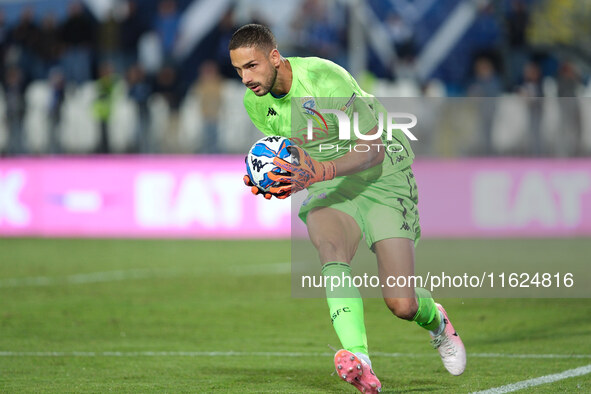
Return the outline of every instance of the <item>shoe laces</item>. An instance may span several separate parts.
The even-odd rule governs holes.
[[[444,331],[443,333],[435,337],[430,341],[434,349],[438,349],[445,356],[455,356],[457,351],[454,345],[449,339]]]

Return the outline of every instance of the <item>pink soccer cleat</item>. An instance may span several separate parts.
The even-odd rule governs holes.
[[[446,311],[441,305],[436,303],[437,307],[442,314],[444,319],[445,327],[442,333],[436,336],[432,336],[431,342],[434,348],[438,350],[445,368],[453,375],[460,375],[464,372],[466,365],[466,353],[465,348],[461,339],[449,320]]]
[[[362,393],[379,393],[381,390],[381,383],[368,364],[359,358],[353,353],[347,350],[341,349],[335,355],[334,359],[336,371],[340,378],[355,387]]]

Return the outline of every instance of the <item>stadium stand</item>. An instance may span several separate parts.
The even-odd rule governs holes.
[[[446,138],[452,138],[455,133],[430,136],[433,142],[417,148],[421,155],[532,154],[556,155],[580,155],[591,150],[591,131],[585,107],[591,94],[591,84],[588,77],[590,65],[584,56],[575,56],[585,48],[563,45],[555,51],[553,46],[533,45],[525,34],[525,25],[566,6],[553,0],[513,0],[493,4],[487,1],[457,0],[425,0],[410,2],[406,0],[372,0],[363,4],[365,11],[380,28],[378,33],[367,32],[367,53],[364,88],[379,97],[461,97],[467,95],[474,80],[473,65],[479,59],[489,59],[503,99],[498,102],[490,130],[491,146],[485,149],[487,135],[471,135],[465,138],[473,142],[449,150]],[[170,23],[163,23],[163,16],[159,14],[158,0],[120,2],[112,12],[111,28],[121,33],[108,45],[115,50],[107,56],[99,50],[105,43],[97,41],[92,44],[92,78],[81,83],[67,79],[62,103],[50,80],[50,73],[63,68],[62,62],[44,63],[38,61],[36,27],[44,17],[53,13],[61,26],[66,22],[72,1],[45,0],[8,3],[3,9],[6,22],[0,24],[0,69],[6,70],[17,65],[25,76],[25,109],[22,129],[23,153],[36,155],[52,153],[92,154],[98,152],[101,132],[96,116],[98,67],[108,60],[116,68],[117,90],[113,97],[107,125],[109,145],[108,151],[114,153],[208,153],[207,133],[201,108],[204,98],[193,92],[200,65],[207,61],[216,62],[224,77],[218,120],[219,144],[225,153],[244,153],[258,135],[241,105],[244,88],[228,68],[224,54],[229,28],[269,14],[246,15],[253,7],[247,7],[239,1],[228,3],[228,10],[185,58],[170,57],[170,48],[153,58],[147,57],[146,80],[148,92],[157,92],[156,78],[162,67],[173,67],[172,83],[159,93],[152,93],[148,101],[148,121],[141,122],[139,96],[130,94],[127,77],[128,67],[143,59],[138,53],[142,35],[158,39],[158,29],[182,29],[182,24],[172,23],[187,13],[193,3],[189,0],[176,1]],[[295,23],[289,28],[278,29],[286,55],[323,55],[346,66],[347,19],[361,16],[348,14],[347,2],[332,0],[322,2],[301,0],[302,10],[294,13],[293,3],[290,9],[294,19],[305,16],[318,19],[307,24]],[[540,69],[541,77],[534,93],[545,98],[539,151],[527,151],[532,139],[524,94],[532,85],[524,82],[523,61],[528,61]],[[563,100],[556,97],[567,95],[579,96],[577,112],[581,115],[580,132],[563,147],[558,128]],[[461,18],[466,25],[462,34],[448,35],[449,50],[423,70],[432,70],[424,77],[418,72],[425,63],[425,51],[452,18]],[[0,155],[16,154],[11,149],[9,126],[12,115],[7,110],[6,75],[3,71],[0,101]],[[390,64],[387,56],[376,54],[373,39],[385,37],[389,39],[397,58]],[[109,37],[106,23],[89,7],[85,11],[99,37]],[[34,14],[33,28],[14,33],[25,13]],[[183,31],[167,31],[166,35],[187,33]],[[515,120],[510,126],[502,120],[509,118]],[[315,47],[315,39],[323,44]],[[304,35],[302,29],[312,29]],[[48,3],[55,7],[49,11]],[[48,78],[35,78],[41,74]]]

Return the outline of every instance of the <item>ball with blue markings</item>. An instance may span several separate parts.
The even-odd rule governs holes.
[[[281,158],[288,162],[291,162],[291,156],[287,147],[293,144],[287,138],[276,136],[268,136],[257,141],[250,150],[246,158],[246,162],[247,172],[253,184],[257,186],[266,192],[275,183],[268,176],[268,172],[282,173],[283,171],[273,163],[273,159],[277,157]]]

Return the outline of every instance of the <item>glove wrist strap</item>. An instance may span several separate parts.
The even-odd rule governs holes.
[[[334,179],[336,175],[336,166],[333,161],[323,162],[324,168],[324,173],[323,180],[327,181],[330,180]]]

